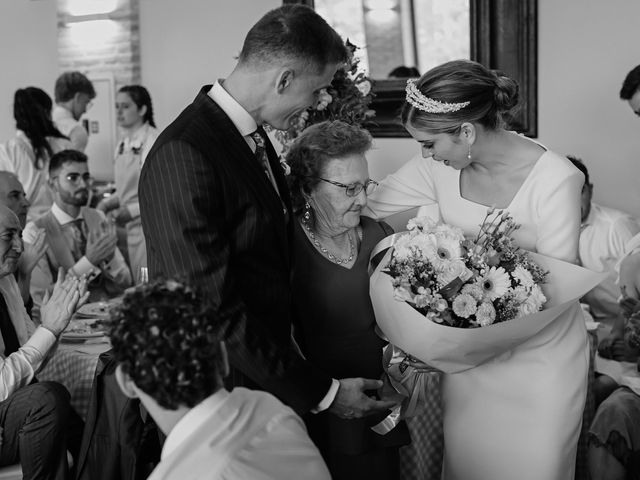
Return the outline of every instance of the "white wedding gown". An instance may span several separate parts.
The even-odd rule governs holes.
[[[586,396],[589,354],[586,329],[581,310],[577,302],[564,315],[532,338],[501,357],[462,373],[444,375],[442,390],[445,455],[443,477],[447,480],[573,480],[577,444]],[[565,158],[548,151],[539,158],[507,209],[521,228],[513,235],[521,248],[570,262],[575,262],[580,223],[580,195],[583,179],[582,174]],[[430,159],[416,157],[384,181],[369,199],[369,207],[379,219],[420,205],[438,204],[442,221],[462,228],[466,234],[476,234],[488,208],[461,197],[459,183],[460,172]]]

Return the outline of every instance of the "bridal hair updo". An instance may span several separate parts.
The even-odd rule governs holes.
[[[337,121],[325,121],[310,126],[304,130],[292,145],[286,156],[286,160],[292,170],[288,178],[294,212],[298,214],[303,210],[305,202],[304,194],[309,195],[319,183],[318,177],[322,177],[330,161],[367,152],[372,147],[372,137],[368,131],[360,127],[335,120]]]
[[[280,64],[285,64],[294,60],[303,62],[316,71],[323,71],[326,65],[347,62],[348,55],[344,41],[330,25],[317,13],[311,8],[301,5],[287,4],[268,12],[251,28],[246,37],[239,58],[239,64],[245,66],[254,66]]]
[[[402,124],[434,133],[458,133],[462,124],[466,122],[479,124],[492,131],[505,125],[504,115],[514,109],[518,102],[518,85],[514,80],[495,71],[489,69],[479,63],[467,60],[457,60],[445,63],[430,70],[417,80],[416,87],[423,96],[436,101],[450,104],[468,102],[467,106],[456,111],[444,113],[431,113],[420,110],[408,102],[404,104],[401,115]]]

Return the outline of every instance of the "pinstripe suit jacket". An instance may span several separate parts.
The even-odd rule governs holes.
[[[204,86],[196,98],[158,138],[148,156],[141,172],[139,191],[142,223],[147,245],[151,277],[185,275],[198,284],[205,286],[218,310],[223,325],[231,366],[299,412],[304,412],[316,406],[328,391],[331,383],[330,377],[306,361],[298,354],[291,341],[291,264],[292,226],[285,221],[283,203],[292,219],[291,204],[285,179],[272,146],[267,142],[268,156],[282,199],[278,196],[245,140],[222,109],[206,94],[211,86]]]

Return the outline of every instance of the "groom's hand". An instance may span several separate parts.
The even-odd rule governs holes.
[[[339,380],[340,385],[334,401],[329,407],[329,411],[341,418],[346,419],[360,418],[366,416],[384,412],[393,408],[397,404],[392,401],[377,400],[367,395],[366,391],[374,391],[383,386],[383,381],[378,380],[359,378],[348,378]]]

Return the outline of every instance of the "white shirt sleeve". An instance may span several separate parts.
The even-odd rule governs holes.
[[[367,206],[362,214],[378,219],[383,219],[391,215],[409,210],[413,208],[437,203],[437,198],[431,165],[432,160],[422,158],[420,154],[410,160],[397,171],[386,177],[368,198]]]
[[[39,368],[50,349],[56,343],[56,339],[52,332],[42,327],[38,327],[34,333],[29,339],[18,351],[14,352],[7,357],[0,356],[0,401],[6,400],[9,396],[19,388],[28,384],[33,378],[35,373]]]

